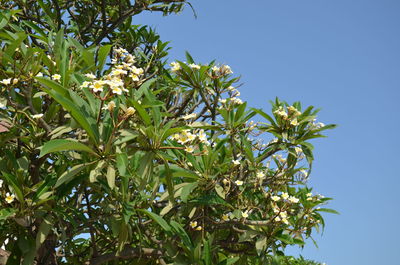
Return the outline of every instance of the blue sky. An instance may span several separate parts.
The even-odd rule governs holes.
[[[325,123],[335,123],[339,125],[337,129],[327,132],[328,138],[314,140],[316,158],[310,184],[317,192],[336,199],[329,205],[342,215],[326,215],[327,226],[324,234],[314,236],[319,245],[318,249],[310,242],[304,250],[290,249],[291,254],[301,254],[306,257],[325,262],[329,265],[353,265],[400,264],[397,254],[400,249],[398,243],[400,233],[398,228],[399,210],[397,190],[400,185],[400,175],[397,168],[400,146],[399,140],[400,60],[400,1],[395,0],[201,0],[191,1],[199,17],[195,19],[189,7],[180,15],[163,17],[155,13],[134,17],[133,23],[155,26],[164,41],[171,41],[172,50],[169,59],[184,60],[184,51],[188,50],[199,63],[206,63],[213,60],[230,65],[235,73],[242,76],[241,98],[253,106],[269,109],[268,101],[278,97],[289,102],[300,100],[305,105],[313,105],[322,109],[318,119]]]

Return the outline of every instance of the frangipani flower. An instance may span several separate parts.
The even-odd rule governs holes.
[[[193,228],[197,227],[197,221],[192,221],[191,223],[190,221],[190,226]]]
[[[232,163],[235,165],[240,165],[240,161],[238,160],[232,160]]]
[[[170,65],[172,67],[171,70],[172,72],[176,72],[180,70],[181,68],[180,64],[177,62],[171,62]]]
[[[281,194],[281,197],[285,200],[289,198],[289,197],[288,193],[284,192]]]
[[[248,211],[244,211],[244,213],[242,210],[241,214],[243,218],[247,218],[249,216]]]
[[[10,194],[8,191],[6,194],[6,199],[5,197],[6,202],[10,204],[11,203],[14,201],[15,196],[14,194]]]
[[[236,180],[235,183],[237,186],[242,186],[243,185],[243,181],[239,180]]]
[[[61,75],[57,74],[55,74],[51,76],[53,80],[59,81],[61,79]]]
[[[280,197],[275,195],[270,198],[274,201],[279,201],[280,199]]]
[[[37,119],[39,119],[43,117],[45,115],[41,113],[39,114],[32,115],[32,118]]]
[[[1,83],[5,85],[7,85],[11,84],[11,80],[13,79],[9,78],[8,79],[4,79],[1,81],[0,82]]]

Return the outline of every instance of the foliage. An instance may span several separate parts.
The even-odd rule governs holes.
[[[311,139],[323,136],[322,132],[335,126],[315,122],[317,111],[312,107],[303,108],[299,102],[291,104],[276,99],[272,104],[272,113],[268,114],[260,109],[250,108],[239,98],[238,81],[229,66],[215,63],[199,64],[187,53],[187,62],[176,61],[167,66],[168,45],[151,28],[131,24],[131,17],[143,11],[161,11],[165,14],[180,11],[185,1],[92,1],[41,0],[37,1],[4,1],[0,15],[1,60],[0,133],[0,239],[10,257],[7,264],[289,264],[318,264],[284,255],[286,245],[304,246],[304,240],[324,226],[323,212],[336,213],[331,209],[319,208],[331,199],[313,193],[306,184],[313,160]]]

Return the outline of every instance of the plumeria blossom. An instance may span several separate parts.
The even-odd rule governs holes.
[[[284,192],[281,194],[282,199],[287,200],[289,197],[288,193]]]
[[[53,80],[60,81],[61,77],[61,75],[57,74],[55,74],[51,76]]]
[[[87,73],[86,75],[85,73],[85,77],[89,78],[90,79],[94,79],[97,77],[95,75],[91,73]]]
[[[187,146],[187,148],[186,146],[184,150],[189,153],[193,153],[194,151],[194,147],[192,146]]]
[[[199,65],[192,63],[193,64],[189,64],[188,66],[193,69],[199,70],[201,68],[200,65]]]
[[[248,218],[249,214],[248,215],[248,211],[244,211],[244,213],[242,210],[241,214],[243,218]]]
[[[181,69],[181,65],[177,62],[172,62],[170,63],[171,69],[172,72],[176,72],[180,70]]]
[[[93,82],[93,85],[92,83],[91,87],[93,90],[93,92],[98,93],[96,92],[101,92],[103,91],[104,81],[98,81],[100,80]]]
[[[9,78],[8,79],[4,79],[1,81],[0,82],[1,83],[4,85],[8,85],[11,84],[11,80],[13,79]]]
[[[191,113],[193,114],[188,114],[182,117],[184,120],[188,120],[196,117],[198,115],[195,113]]]
[[[291,196],[287,199],[292,203],[298,203],[299,201],[299,199],[293,196]]]
[[[92,83],[87,81],[85,81],[81,84],[80,88],[86,88],[90,87]]]
[[[275,195],[270,198],[274,201],[279,201],[281,198],[278,196]]]
[[[239,180],[236,180],[235,183],[237,186],[242,186],[243,185],[243,181]]]
[[[129,116],[133,115],[136,111],[135,108],[131,107],[128,107],[125,113],[125,114]]]
[[[38,114],[32,115],[32,118],[37,119],[39,119],[43,117],[45,115],[41,113]]]
[[[256,177],[261,179],[265,177],[265,173],[261,171],[259,171],[256,173]]]
[[[103,111],[104,110],[114,111],[112,110],[114,109],[116,105],[114,101],[110,101],[108,104],[103,107]]]
[[[190,221],[190,226],[193,228],[197,227],[197,221],[192,221],[191,223]]]
[[[228,214],[223,214],[221,219],[224,221],[229,221],[230,219]]]
[[[235,165],[240,165],[240,161],[238,159],[236,160],[232,160],[232,163]]]
[[[8,191],[6,194],[6,199],[5,197],[6,202],[10,204],[14,201],[15,197],[15,196],[14,194],[10,194]]]

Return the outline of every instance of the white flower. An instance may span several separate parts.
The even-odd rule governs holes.
[[[214,66],[213,68],[212,66],[212,71],[217,72],[221,69],[220,68],[216,66]]]
[[[281,218],[278,216],[273,219],[277,222],[281,221]]]
[[[229,219],[230,219],[228,214],[223,214],[222,216],[222,220],[225,221],[229,221]]]
[[[129,116],[134,114],[136,111],[133,107],[128,107],[125,113],[125,114]]]
[[[256,174],[257,178],[264,178],[265,176],[264,172],[258,171]]]
[[[85,88],[90,87],[91,83],[92,82],[84,81],[80,87],[81,88]]]
[[[181,69],[181,65],[177,62],[172,62],[170,63],[171,69],[172,72],[176,72],[180,70]]]
[[[13,194],[11,194],[7,192],[6,195],[6,199],[5,197],[6,202],[10,204],[11,203],[14,201],[15,195]]]
[[[280,212],[279,214],[281,218],[286,218],[287,216],[287,215],[286,211],[282,211],[284,212]]]
[[[45,115],[41,113],[39,114],[32,115],[32,118],[37,119],[39,119],[43,117]]]
[[[97,77],[95,75],[91,73],[87,73],[86,75],[85,73],[85,77],[92,79],[95,79]]]
[[[236,104],[240,104],[239,105],[243,104],[243,101],[240,99],[235,97],[230,99]]]
[[[51,76],[53,80],[59,81],[61,79],[61,75],[57,74],[55,74]]]
[[[247,218],[249,215],[248,216],[248,211],[243,212],[242,210],[241,214],[243,218]]]
[[[299,124],[297,120],[297,118],[294,119],[289,123],[293,126],[297,126]]]
[[[282,222],[286,224],[287,225],[289,225],[289,223],[287,219],[286,218],[282,218]]]
[[[191,223],[190,221],[190,225],[193,229],[194,228],[197,226],[197,221],[192,221]]]
[[[243,185],[243,181],[239,180],[236,180],[235,183],[238,187],[239,186]]]
[[[195,230],[200,231],[202,230],[202,226],[199,226],[195,228]]]
[[[280,199],[280,197],[275,195],[270,198],[274,201],[279,201]]]
[[[196,117],[198,115],[195,113],[191,113],[193,114],[188,114],[182,117],[185,121],[186,120],[191,119]]]
[[[112,93],[114,94],[121,95],[122,93],[122,89],[119,87],[112,87]]]
[[[104,83],[103,81],[95,81],[91,86],[92,89],[93,87],[93,92],[98,93],[96,92],[101,92],[103,91],[103,87]]]
[[[0,82],[1,83],[5,85],[7,85],[11,84],[11,80],[13,79],[9,78],[8,79],[4,79],[1,81]]]
[[[292,203],[298,203],[299,201],[299,199],[293,196],[291,196],[287,199]]]
[[[116,76],[124,75],[128,73],[127,72],[126,70],[118,69],[114,69],[111,73],[111,75]]]
[[[238,160],[232,160],[233,164],[236,165],[240,165],[240,161]]]
[[[194,151],[194,150],[193,146],[187,146],[187,148],[186,146],[184,150],[189,153],[193,153]]]
[[[281,194],[281,197],[285,200],[289,198],[289,197],[288,193],[284,192]]]
[[[38,72],[36,76],[37,77],[43,77],[43,73],[42,72]]]
[[[194,64],[189,64],[189,67],[193,69],[199,70],[200,69],[200,65]]]
[[[112,111],[115,107],[116,105],[114,101],[111,101],[101,109],[106,110]]]
[[[1,180],[0,178],[0,188],[2,188],[3,182],[2,178]]]
[[[307,193],[306,195],[307,197],[311,197],[312,195],[311,191],[310,193]]]
[[[139,76],[133,73],[132,73],[128,76],[131,77],[132,81],[139,81]]]
[[[222,65],[220,69],[220,71],[224,74],[231,74],[233,73],[230,67],[231,66],[226,65]]]
[[[200,130],[199,135],[198,133],[198,137],[200,141],[201,142],[205,143],[209,141],[207,141],[207,136],[205,132],[203,131],[205,130]]]

